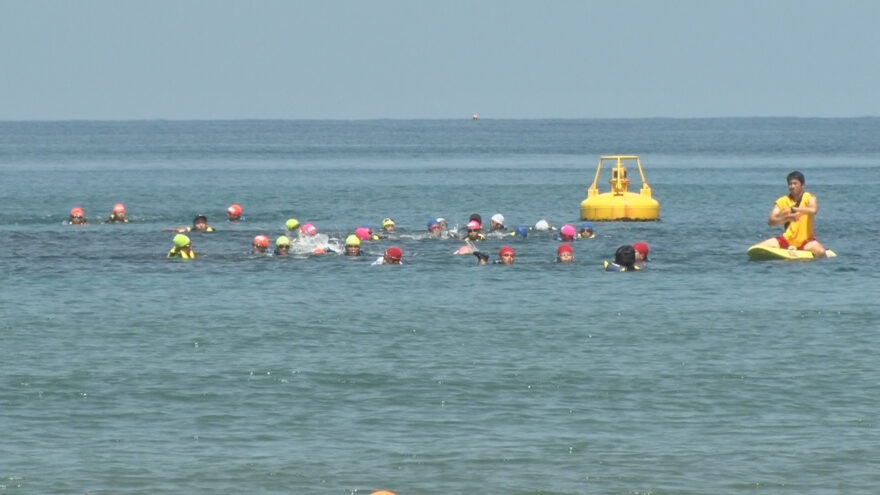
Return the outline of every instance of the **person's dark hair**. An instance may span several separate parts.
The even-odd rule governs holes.
[[[614,263],[630,270],[634,269],[635,257],[635,251],[632,245],[622,245],[615,251]]]
[[[475,220],[481,224],[482,226],[482,220],[480,215],[476,213],[470,214],[469,221],[474,220]]]
[[[786,178],[786,183],[787,183],[793,179],[797,179],[802,185],[805,184],[805,179],[804,174],[799,171],[794,171],[790,173],[789,173]]]

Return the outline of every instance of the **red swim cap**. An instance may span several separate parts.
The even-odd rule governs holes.
[[[513,255],[515,254],[513,249],[509,246],[502,246],[499,251],[499,257],[501,257],[506,254],[508,253]]]
[[[115,213],[123,213],[125,212],[125,208],[124,204],[120,203],[116,203],[113,207],[112,211]]]
[[[232,215],[240,215],[242,212],[242,208],[239,204],[235,203],[232,203],[227,209],[227,213],[231,214]]]
[[[84,212],[82,208],[80,207],[75,207],[70,210],[70,216],[84,216]]]
[[[470,220],[467,224],[466,228],[470,230],[474,229],[481,230],[481,223],[475,220]]]
[[[254,245],[262,247],[268,247],[269,243],[269,238],[265,235],[258,235],[254,237],[253,241]]]
[[[396,246],[392,246],[388,248],[387,248],[385,252],[385,256],[395,259],[400,259],[402,256],[402,252],[400,248]]]
[[[573,250],[570,244],[568,243],[563,243],[561,244],[560,244],[557,250],[557,255],[558,255],[564,252],[572,253],[573,255]]]
[[[637,252],[638,252],[647,259],[649,249],[648,245],[644,242],[639,241],[634,244],[633,245],[633,249]]]

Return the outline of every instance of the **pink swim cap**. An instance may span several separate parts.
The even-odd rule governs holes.
[[[367,227],[359,227],[355,230],[355,234],[358,239],[363,241],[364,240],[369,240],[370,238],[370,229]]]
[[[575,227],[570,224],[566,224],[560,229],[560,233],[565,235],[567,236],[574,237],[576,233]]]
[[[468,230],[475,229],[479,230],[481,229],[481,225],[478,221],[474,220],[468,221],[467,226],[466,226]]]
[[[313,235],[317,233],[318,231],[316,227],[312,224],[310,223],[306,223],[301,228],[302,232],[308,235]]]
[[[125,212],[125,208],[124,204],[120,203],[116,203],[113,207],[112,211],[115,213],[123,213]]]

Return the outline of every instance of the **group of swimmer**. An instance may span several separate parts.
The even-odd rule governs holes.
[[[477,249],[477,244],[489,237],[501,239],[507,236],[526,238],[531,230],[558,232],[555,237],[560,243],[555,257],[558,263],[571,263],[573,259],[572,241],[579,239],[593,239],[596,235],[591,222],[581,222],[579,230],[569,223],[558,229],[542,219],[533,226],[519,226],[512,230],[505,228],[503,214],[497,213],[490,218],[488,230],[484,233],[481,215],[474,213],[468,219],[465,232],[461,235],[449,228],[444,218],[433,218],[427,222],[427,235],[432,238],[458,238],[466,243],[453,253],[459,255],[474,254],[478,264],[489,264],[489,255]],[[777,199],[768,219],[769,226],[784,224],[785,230],[782,235],[768,239],[759,244],[764,246],[809,250],[817,257],[825,257],[825,249],[813,235],[813,220],[818,210],[816,196],[804,191],[805,177],[800,171],[792,171],[786,178],[789,194]],[[263,234],[253,237],[252,252],[256,254],[273,254],[277,256],[288,256],[293,243],[299,243],[308,248],[312,254],[324,254],[338,251],[317,237],[318,229],[311,223],[301,224],[296,218],[286,220],[287,233],[276,238],[274,251],[269,253],[269,237]],[[615,253],[613,261],[604,261],[605,271],[638,271],[646,266],[649,248],[646,242],[620,246]],[[196,255],[187,232],[213,232],[214,228],[208,225],[206,216],[199,214],[193,219],[192,226],[165,229],[176,233],[172,240],[173,246],[167,254],[167,258],[194,259]],[[361,256],[361,241],[386,239],[394,235],[396,227],[393,218],[384,218],[381,223],[382,233],[374,233],[368,225],[359,226],[345,238],[343,251],[346,256]],[[373,264],[402,264],[403,253],[399,246],[391,246]],[[505,245],[500,248],[494,264],[513,265],[516,258],[513,247]],[[122,203],[115,203],[106,223],[127,223],[125,207]],[[67,224],[81,225],[87,222],[82,207],[73,207]],[[227,208],[227,221],[241,222],[242,206],[235,203]]]
[[[509,231],[504,224],[504,216],[498,212],[490,218],[488,230],[484,233],[482,226],[482,217],[475,212],[468,219],[465,232],[460,237],[455,230],[450,230],[445,218],[433,218],[427,222],[426,235],[431,238],[442,239],[461,239],[465,244],[453,253],[459,255],[473,254],[480,265],[489,263],[489,255],[479,250],[476,245],[488,238],[520,237],[525,239],[531,231],[544,231],[553,233],[559,242],[556,261],[560,263],[573,263],[573,250],[570,243],[577,239],[591,239],[596,237],[593,225],[589,222],[581,222],[579,230],[569,223],[558,229],[542,218],[533,226],[519,226]],[[285,222],[286,234],[276,237],[273,251],[269,252],[270,238],[264,234],[255,235],[252,242],[252,253],[280,256],[288,256],[292,245],[299,244],[307,248],[311,254],[324,254],[337,251],[326,242],[327,236],[319,240],[317,227],[310,223],[301,224],[296,218],[290,218]],[[205,215],[199,214],[194,217],[191,226],[165,229],[176,234],[172,240],[173,245],[167,254],[167,258],[194,259],[196,254],[188,233],[197,232],[214,232]],[[381,233],[374,233],[369,226],[361,225],[345,238],[342,252],[347,256],[362,256],[361,242],[392,238],[397,226],[392,218],[384,218],[381,223]],[[613,262],[604,262],[604,269],[611,271],[631,271],[641,269],[647,260],[648,246],[645,242],[638,242],[633,245],[621,246],[617,251]],[[403,251],[397,246],[390,246],[373,264],[402,264]],[[116,203],[105,223],[128,223],[124,203]],[[515,260],[515,252],[511,246],[501,246],[494,264],[511,265]],[[75,207],[70,210],[69,225],[84,225],[87,221],[82,207]],[[242,206],[235,203],[226,208],[227,222],[239,222],[242,218]]]

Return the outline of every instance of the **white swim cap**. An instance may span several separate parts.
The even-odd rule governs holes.
[[[543,219],[538,221],[535,225],[535,229],[543,231],[544,230],[549,230],[550,227],[548,222]]]

